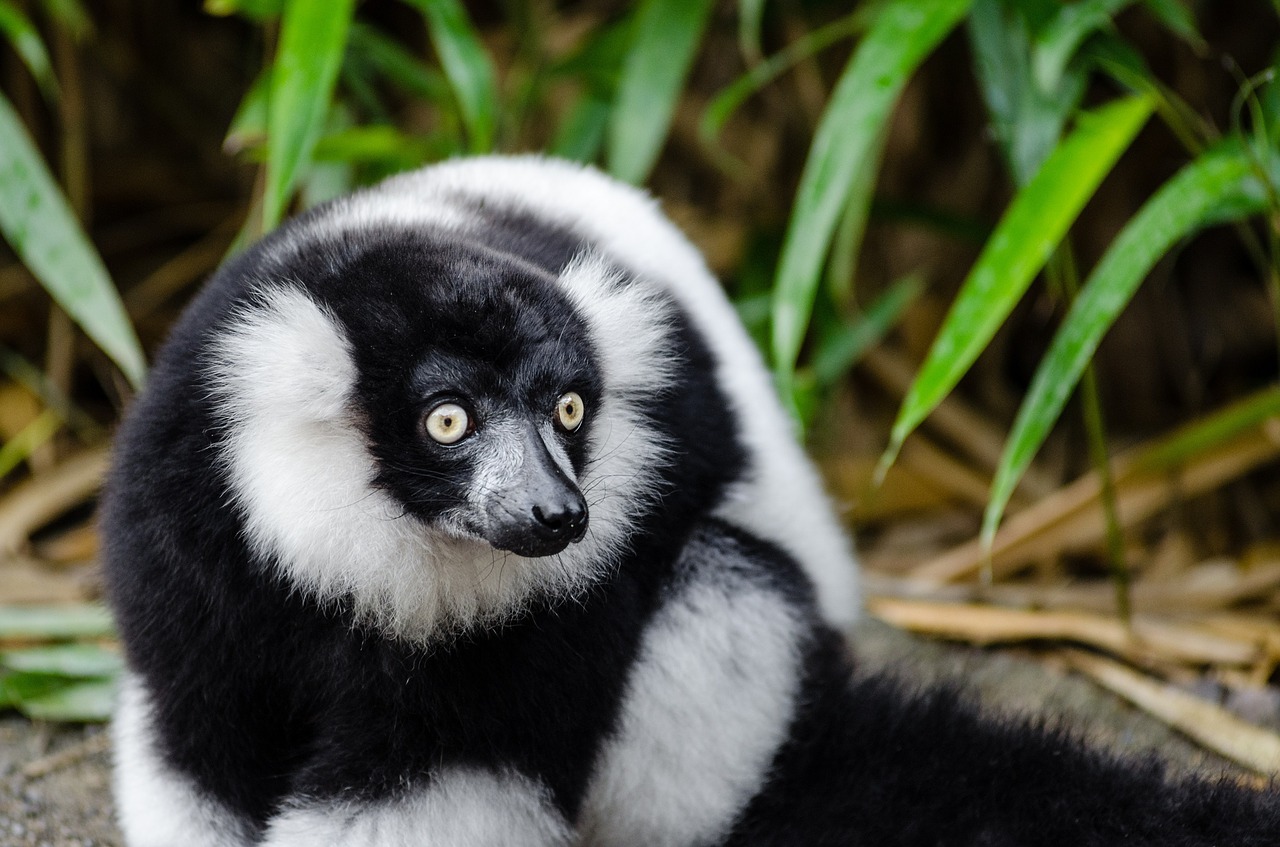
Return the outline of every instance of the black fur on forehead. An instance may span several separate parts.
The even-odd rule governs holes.
[[[472,471],[467,449],[440,448],[424,438],[420,423],[429,409],[443,401],[459,402],[481,427],[488,417],[520,415],[535,423],[550,421],[559,395],[575,390],[591,410],[601,397],[601,378],[587,327],[548,272],[518,257],[467,241],[392,230],[332,244],[314,268],[290,268],[291,276],[305,280],[309,292],[343,325],[358,370],[355,400],[380,469],[373,482],[396,495],[421,517],[437,516],[463,499]],[[591,416],[576,433],[560,435],[568,457],[579,474],[586,463]],[[313,264],[310,254],[298,253],[300,263]]]
[[[548,272],[518,257],[469,241],[428,237],[416,232],[370,234],[359,240],[350,240],[335,261],[322,262],[319,268],[290,269],[293,276],[304,279],[309,290],[342,323],[352,343],[362,375],[377,376],[386,368],[401,373],[432,352],[440,351],[506,370],[545,353],[581,366],[593,357],[585,326]]]

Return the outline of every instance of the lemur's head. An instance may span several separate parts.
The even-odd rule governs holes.
[[[348,600],[360,618],[398,635],[424,638],[440,630],[501,621],[538,596],[572,597],[608,572],[638,519],[652,506],[667,447],[653,417],[670,376],[667,306],[661,299],[587,251],[556,273],[467,241],[408,232],[363,232],[275,249],[209,337],[207,370],[220,429],[216,444],[231,493],[253,550],[313,597]]]

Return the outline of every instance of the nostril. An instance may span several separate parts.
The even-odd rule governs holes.
[[[533,505],[532,513],[538,524],[553,536],[559,536],[577,533],[584,524],[585,514],[585,508],[579,502],[570,502],[559,506],[544,509],[541,505]]]
[[[568,522],[568,517],[565,511],[553,509],[545,511],[538,505],[533,506],[533,514],[536,520],[543,526],[549,529],[557,531]]]

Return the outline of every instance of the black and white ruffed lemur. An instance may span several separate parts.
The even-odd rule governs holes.
[[[774,395],[760,359],[698,254],[643,194],[577,165],[530,157],[459,160],[401,176],[302,215],[224,265],[174,329],[120,433],[103,509],[107,579],[129,663],[115,722],[116,798],[127,842],[134,847],[477,845],[1280,845],[1280,799],[1225,783],[1165,782],[1157,766],[1109,759],[1060,734],[980,715],[945,694],[909,695],[885,680],[854,681],[840,634],[858,608],[852,553]]]

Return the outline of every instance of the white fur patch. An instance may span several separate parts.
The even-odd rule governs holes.
[[[641,285],[619,285],[620,275],[599,255],[581,256],[560,274],[559,282],[587,324],[598,357],[604,389],[599,408],[586,413],[592,416],[590,457],[579,484],[590,509],[590,526],[601,525],[597,536],[614,556],[625,542],[632,517],[649,509],[657,492],[657,477],[668,451],[661,435],[646,421],[641,407],[659,403],[671,379],[669,305]]]
[[[551,804],[548,790],[528,778],[515,773],[498,774],[474,768],[457,768],[441,771],[428,789],[397,800],[371,804],[355,803],[333,803],[295,808],[280,814],[271,823],[262,847],[315,847],[333,845],[344,847],[537,847],[560,847],[571,842],[569,826]]]
[[[250,543],[294,583],[322,601],[350,596],[358,616],[393,634],[426,639],[443,627],[464,626],[482,617],[502,615],[528,592],[529,569],[504,569],[493,566],[500,555],[484,542],[451,537],[410,517],[391,496],[371,486],[375,463],[358,428],[349,400],[356,376],[347,341],[337,323],[299,289],[281,285],[262,289],[259,304],[244,311],[214,345],[211,369],[225,425],[221,448],[237,500],[243,509]]]
[[[122,679],[112,728],[114,755],[114,792],[120,826],[129,847],[245,847],[252,843],[252,835],[244,822],[198,790],[192,781],[167,765],[155,746],[147,695],[140,681],[130,673]]]
[[[501,551],[450,526],[429,526],[407,513],[392,496],[371,486],[375,465],[350,402],[357,373],[347,341],[337,321],[299,289],[284,283],[265,286],[212,345],[209,369],[223,425],[220,450],[252,547],[296,585],[322,601],[350,597],[358,617],[393,635],[426,642],[444,631],[496,623],[524,608],[533,597],[574,598],[604,575],[625,543],[633,515],[652,493],[653,460],[661,453],[654,434],[636,419],[618,390],[607,390],[594,422],[591,458],[578,483],[591,509],[586,537],[557,555],[529,559]],[[636,333],[646,346],[620,349],[634,362],[663,375],[658,331]],[[636,295],[623,291],[592,300],[622,320]],[[494,469],[519,467],[519,455],[488,462]],[[607,322],[591,324],[593,335],[615,329]],[[603,366],[617,368],[616,352],[609,352]],[[497,484],[486,476],[479,488]]]
[[[471,211],[458,205],[460,197],[490,199],[585,234],[606,254],[663,288],[679,304],[706,339],[718,363],[717,378],[733,406],[752,465],[746,479],[732,490],[718,515],[774,542],[797,558],[816,585],[822,614],[832,623],[843,626],[856,619],[859,606],[856,568],[850,543],[836,519],[815,470],[796,441],[791,422],[779,404],[763,361],[698,252],[643,192],[609,179],[595,170],[567,162],[528,156],[464,158],[396,177],[349,199],[331,219],[314,223],[320,233],[351,226],[373,227],[391,225],[465,227]],[[626,331],[609,339],[611,344],[626,341]],[[624,368],[619,372],[627,377],[637,374],[638,368]]]
[[[629,680],[619,730],[603,749],[585,802],[582,823],[584,842],[594,845],[681,845],[713,843],[724,836],[736,816],[762,785],[775,752],[786,736],[799,687],[799,652],[805,630],[794,611],[770,591],[720,566],[714,555],[698,564],[696,580],[660,610],[645,636],[637,664]],[[693,555],[706,555],[704,547]]]

